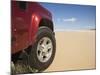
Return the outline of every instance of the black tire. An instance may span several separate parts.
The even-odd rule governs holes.
[[[40,27],[37,34],[37,38],[35,43],[33,44],[30,56],[30,61],[31,59],[30,64],[30,66],[34,68],[39,70],[39,72],[41,72],[48,68],[52,62],[53,62],[56,50],[56,43],[54,34],[51,29],[50,29],[47,27]],[[44,37],[48,37],[52,42],[52,44],[53,48],[51,56],[48,61],[44,62],[42,62],[38,59],[37,54],[37,46],[40,39]]]

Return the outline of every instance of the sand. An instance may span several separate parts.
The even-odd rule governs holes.
[[[75,70],[86,69],[95,69],[95,50],[96,52],[95,44],[96,40],[95,39],[95,30],[88,30],[84,31],[59,31],[55,32],[56,42],[57,43],[56,52],[55,58],[53,62],[49,67],[48,69],[43,72],[59,71]]]

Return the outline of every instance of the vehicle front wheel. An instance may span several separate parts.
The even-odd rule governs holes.
[[[54,59],[55,54],[56,50],[56,44],[55,37],[52,31],[52,30],[47,27],[40,27],[37,34],[37,38],[36,41],[32,47],[32,49],[30,55],[30,61],[31,59],[30,66],[32,67],[39,70],[40,71],[42,71],[48,68]]]

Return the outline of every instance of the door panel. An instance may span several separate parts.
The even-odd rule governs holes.
[[[22,49],[26,47],[27,47],[28,43],[28,35],[29,25],[28,27],[29,23],[29,19],[27,5],[25,4],[28,4],[24,2],[24,3],[20,1],[14,2],[13,0],[12,5],[12,38],[14,39],[12,45],[13,45],[12,52],[17,52]]]

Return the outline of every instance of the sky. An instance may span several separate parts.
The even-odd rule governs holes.
[[[55,31],[59,31],[60,29],[60,31],[67,30],[86,30],[90,29],[88,30],[93,29],[97,28],[96,27],[96,6],[84,5],[67,4],[50,3],[39,3],[52,13],[53,20],[54,26]]]

